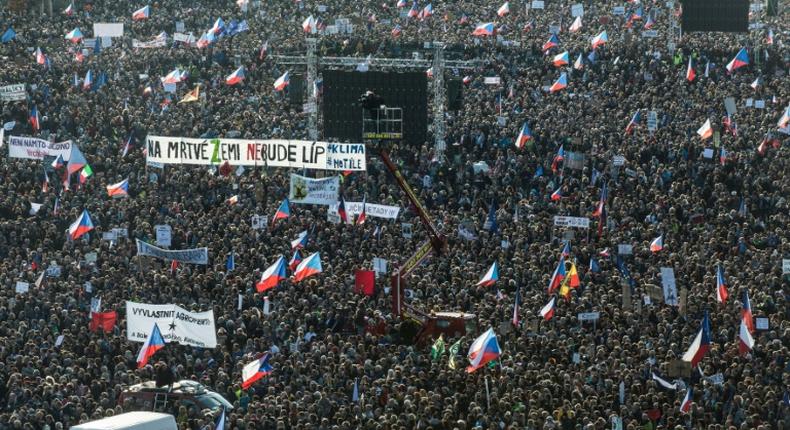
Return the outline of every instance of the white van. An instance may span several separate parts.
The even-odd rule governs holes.
[[[179,430],[173,415],[151,412],[129,412],[126,413],[70,427],[70,430]]]

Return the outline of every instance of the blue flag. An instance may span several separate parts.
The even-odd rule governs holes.
[[[539,177],[543,176],[544,172],[543,166],[541,164],[536,170],[534,177],[536,178]]]
[[[101,37],[96,37],[95,40],[94,50],[93,51],[94,55],[97,55],[101,53],[102,45],[101,41]]]
[[[226,271],[229,272],[233,271],[235,268],[235,258],[233,250],[228,256],[226,262]]]
[[[7,43],[16,38],[16,33],[13,29],[13,28],[9,27],[3,34],[1,39],[3,43]]]
[[[483,227],[485,229],[495,234],[498,230],[498,225],[496,219],[496,215],[494,202],[492,201],[490,205],[488,215]]]

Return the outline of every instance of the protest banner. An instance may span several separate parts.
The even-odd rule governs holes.
[[[221,164],[227,161],[232,165],[328,170],[353,171],[366,171],[365,144],[342,144],[317,141],[287,140],[210,139],[175,137],[147,136],[147,160],[167,164],[181,164],[202,165]]]
[[[8,142],[8,154],[9,158],[17,158],[41,160],[46,156],[52,156],[56,157],[60,154],[66,162],[70,157],[72,145],[72,140],[56,143],[41,139],[29,137],[10,136]]]
[[[397,218],[401,207],[376,204],[365,203],[365,208],[366,216],[371,217],[396,220]],[[349,216],[354,216],[359,214],[362,212],[363,202],[352,202],[346,201],[345,204],[346,211]],[[338,204],[336,200],[329,208],[329,213],[337,214]]]
[[[663,290],[664,301],[667,305],[678,306],[678,293],[673,269],[668,267],[661,267],[660,271]]]
[[[122,37],[124,32],[124,23],[93,23],[93,33],[94,37]]]
[[[132,39],[132,45],[134,49],[140,48],[142,49],[157,48],[166,46],[166,39],[162,38],[156,38],[152,40],[144,42],[136,39]]]
[[[137,255],[142,256],[148,256],[163,259],[167,261],[175,260],[181,263],[188,263],[205,265],[208,264],[208,251],[206,247],[200,248],[177,250],[166,250],[136,239],[137,247]]]
[[[202,312],[190,312],[174,304],[156,305],[126,301],[127,340],[135,342],[144,342],[151,332],[153,325],[157,324],[165,341],[169,343],[173,342],[194,347],[209,348],[216,348],[216,331],[213,310]]]
[[[330,178],[315,179],[295,174],[291,174],[290,179],[290,187],[289,198],[291,203],[298,204],[307,204],[330,205],[337,203],[339,194],[339,177],[335,176]]]
[[[590,219],[585,217],[556,216],[555,216],[554,219],[554,226],[566,227],[573,228],[589,228]]]
[[[0,101],[21,101],[26,100],[27,96],[25,84],[13,84],[0,87]]]
[[[157,245],[166,247],[170,247],[172,242],[172,228],[168,225],[156,225],[155,228],[156,241]]]

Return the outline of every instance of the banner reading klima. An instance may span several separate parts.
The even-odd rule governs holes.
[[[168,164],[180,164],[203,165],[221,164],[227,161],[232,165],[313,169],[321,170],[366,171],[366,152],[364,144],[340,144],[317,141],[287,140],[205,139],[174,137],[147,136],[147,161]]]

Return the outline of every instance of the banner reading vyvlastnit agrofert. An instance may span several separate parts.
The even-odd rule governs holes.
[[[296,168],[327,170],[366,171],[365,144],[340,144],[318,141],[286,140],[204,139],[177,137],[147,136],[147,161],[168,164],[180,164],[203,165],[220,164],[228,161],[231,165]]]
[[[139,303],[127,301],[126,306],[127,332],[127,341],[143,342],[151,332],[155,322],[166,342],[174,342],[195,347],[216,348],[216,332],[213,311],[197,312],[191,312],[174,304],[159,305]]]

